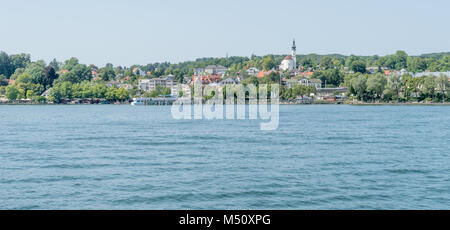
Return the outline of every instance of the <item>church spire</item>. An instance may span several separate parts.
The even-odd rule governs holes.
[[[294,69],[298,68],[297,67],[296,58],[296,48],[295,39],[293,39],[292,53],[292,57],[294,62]]]

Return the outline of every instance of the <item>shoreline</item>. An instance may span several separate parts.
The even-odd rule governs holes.
[[[293,105],[291,106],[299,105],[303,106],[320,105],[337,105],[360,106],[450,106],[450,102],[440,103],[415,103],[411,102],[389,103],[377,103],[359,102],[353,103],[355,102],[332,103],[298,103],[280,102],[279,105]],[[102,103],[96,104],[63,104],[41,103],[0,103],[0,106],[5,105],[26,105],[30,106],[45,105],[53,106],[64,105],[70,106],[83,105],[93,105],[91,106],[100,105],[127,105],[131,106],[131,103],[111,104],[100,104]],[[170,105],[136,105],[139,106],[172,106]]]

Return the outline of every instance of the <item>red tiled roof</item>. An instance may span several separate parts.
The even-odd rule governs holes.
[[[206,76],[201,76],[202,82],[202,84],[219,83],[221,79],[221,76],[219,75],[204,75]],[[194,76],[196,75],[192,76],[192,81],[194,82],[198,80],[200,76]]]
[[[284,60],[292,60],[293,59],[291,55],[289,55],[285,57]]]
[[[300,75],[303,76],[313,76],[314,72],[301,72]]]
[[[260,71],[257,75],[257,77],[261,78],[266,76],[273,72],[272,70],[268,71]]]

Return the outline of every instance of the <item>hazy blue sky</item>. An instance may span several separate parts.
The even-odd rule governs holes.
[[[199,1],[168,0],[160,1],[129,0],[125,1],[88,0],[0,0],[0,49],[10,53],[31,53],[33,59],[42,59],[48,61],[55,57],[61,61],[73,56],[78,57],[82,63],[102,65],[109,62],[118,65],[142,64],[165,61],[176,62],[194,59],[198,57],[222,57],[226,54],[244,56],[270,54],[284,54],[290,52],[291,41],[294,37],[297,42],[297,49],[299,54],[314,53],[324,54],[331,53],[370,55],[381,55],[393,53],[398,49],[414,55],[424,53],[450,51],[450,1],[426,0],[347,0],[343,1],[327,0],[302,1],[298,0],[247,1],[243,0]]]

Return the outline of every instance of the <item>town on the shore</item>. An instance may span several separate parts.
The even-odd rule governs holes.
[[[220,86],[242,84],[280,84],[280,99],[283,104],[332,104],[351,103],[355,104],[366,103],[412,103],[449,103],[448,90],[450,83],[450,53],[438,53],[409,56],[405,51],[398,51],[394,54],[383,56],[346,56],[337,54],[327,55],[298,55],[294,39],[290,55],[273,55],[241,57],[204,58],[173,64],[167,62],[125,67],[107,64],[103,67],[81,64],[76,57],[59,63],[56,59],[47,64],[43,60],[32,61],[29,54],[8,54],[2,51],[0,55],[0,104],[94,104],[131,103],[139,98],[151,104],[166,104],[183,95],[177,85],[184,84],[191,90],[194,83],[212,86]]]

